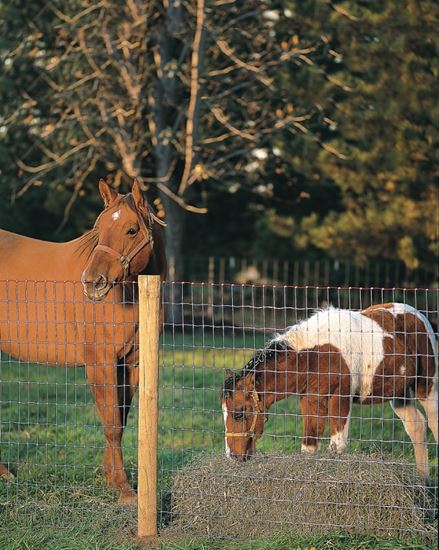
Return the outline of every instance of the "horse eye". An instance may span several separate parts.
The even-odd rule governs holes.
[[[233,416],[234,420],[239,421],[243,420],[245,416],[245,409],[241,409],[240,411],[237,411],[233,413]]]
[[[129,229],[128,229],[127,233],[128,235],[133,236],[137,234],[138,232],[139,231],[135,228],[131,228]]]

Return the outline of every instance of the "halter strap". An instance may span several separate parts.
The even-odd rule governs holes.
[[[127,276],[130,263],[135,256],[147,245],[150,244],[153,249],[154,243],[152,233],[152,228],[153,220],[158,221],[161,225],[166,226],[166,224],[160,220],[148,209],[148,226],[136,207],[134,207],[141,229],[145,236],[139,244],[135,246],[133,250],[127,255],[120,254],[118,251],[106,245],[99,244],[95,247],[95,251],[99,250],[110,254],[120,260],[121,265],[124,271],[124,278]],[[118,206],[118,204],[127,198],[123,197],[110,207]],[[103,213],[101,213],[98,217],[95,223],[95,228],[99,219]],[[126,196],[130,198],[130,195]]]
[[[131,260],[147,245],[152,242],[151,248],[153,245],[152,233],[151,236],[144,237],[140,243],[127,255],[120,254],[119,252],[108,246],[99,244],[95,247],[95,251],[99,250],[110,254],[120,260],[123,269],[127,274]]]
[[[234,432],[226,432],[225,435],[227,437],[244,437],[242,436],[251,437],[255,437],[255,432],[254,432],[258,416],[262,412],[260,406],[260,398],[258,393],[255,389],[251,393],[252,398],[254,407],[253,412],[253,418],[251,426],[249,431],[245,432],[238,433]]]

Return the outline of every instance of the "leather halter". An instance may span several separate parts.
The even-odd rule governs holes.
[[[260,400],[258,392],[254,389],[251,393],[251,395],[254,407],[253,410],[253,418],[251,426],[249,431],[239,433],[235,432],[226,432],[225,435],[227,437],[243,437],[243,436],[252,438],[256,436],[255,432],[255,428],[258,416],[262,411],[260,407]]]
[[[155,221],[156,217],[152,213],[148,211],[148,227],[146,224],[144,219],[135,207],[134,207],[139,223],[140,228],[144,235],[144,237],[140,243],[134,247],[134,249],[127,255],[122,254],[108,246],[99,244],[95,247],[94,252],[99,250],[107,253],[119,259],[124,272],[124,280],[128,274],[130,263],[135,256],[146,246],[150,244],[152,250],[154,243],[152,233],[152,217]],[[100,215],[96,221],[95,226],[100,217]],[[119,201],[115,206],[119,206]]]

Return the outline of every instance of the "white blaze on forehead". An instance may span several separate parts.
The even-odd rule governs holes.
[[[223,416],[224,420],[225,432],[227,432],[227,425],[228,411],[225,402],[222,403],[222,408]],[[227,438],[226,434],[225,437],[225,443],[226,453],[227,457],[230,457],[230,449],[228,445]]]
[[[120,218],[120,210],[115,211],[112,215],[113,216],[111,216],[114,221]]]

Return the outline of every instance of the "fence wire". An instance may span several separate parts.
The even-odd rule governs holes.
[[[129,391],[129,381],[124,380],[125,364],[123,358],[130,350],[130,337],[136,330],[137,322],[136,307],[126,296],[124,308],[113,300],[117,292],[111,291],[104,302],[94,304],[86,300],[80,282],[20,281],[0,281],[0,339],[1,347],[0,372],[0,507],[5,517],[46,515],[48,524],[58,525],[63,514],[68,518],[73,510],[84,516],[95,507],[101,507],[102,514],[115,499],[115,491],[107,486],[102,464],[106,443],[103,426],[104,418],[109,430],[108,434],[121,428],[120,418],[108,419],[108,411],[112,410],[111,393],[114,387],[111,369],[117,369],[119,384]],[[134,401],[124,435],[124,456],[129,478],[135,478],[137,449],[136,406]],[[93,395],[101,394],[99,413]],[[87,361],[87,372],[83,367]]]
[[[266,412],[267,421],[250,460],[243,462],[226,458],[225,423],[222,398],[227,368],[239,373],[273,338],[328,306],[359,312],[375,304],[398,303],[413,307],[429,320],[436,333],[438,317],[438,289],[312,287],[205,283],[163,283],[162,298],[165,314],[160,345],[158,453],[159,467],[159,527],[162,534],[174,530],[179,535],[246,539],[267,536],[284,529],[302,533],[366,532],[395,537],[431,536],[437,514],[437,445],[429,429],[426,441],[430,474],[428,483],[417,472],[412,442],[387,401],[369,405],[353,403],[348,448],[343,455],[327,451],[331,438],[328,429],[321,435],[321,450],[309,458],[301,454],[303,417],[299,398],[293,395],[275,402]],[[80,283],[0,282],[0,334],[2,349],[0,365],[0,462],[15,478],[0,478],[0,504],[4,521],[44,514],[46,523],[60,526],[60,517],[85,517],[91,512],[109,517],[113,526],[130,524],[135,527],[136,512],[121,513],[116,503],[119,492],[108,486],[101,463],[107,441],[83,366],[85,346],[117,350],[118,373],[125,371],[132,348],[125,337],[137,331],[137,314],[126,296],[127,315],[115,314],[119,305],[111,302],[111,293],[103,303],[85,305]],[[123,455],[129,483],[135,488],[137,476],[137,405],[134,397],[123,438]],[[120,396],[135,389],[135,378],[118,377]],[[110,377],[100,381],[105,393],[111,389]],[[406,400],[413,403],[413,396],[406,394]]]
[[[247,364],[278,335],[285,334],[288,328],[329,307],[347,309],[358,312],[377,304],[398,303],[410,311],[410,305],[437,327],[438,290],[391,288],[358,288],[229,284],[168,283],[163,286],[163,299],[167,314],[163,329],[161,353],[159,450],[161,485],[160,525],[176,526],[185,534],[246,539],[269,535],[283,529],[312,534],[345,531],[398,537],[428,531],[437,513],[437,445],[429,429],[426,442],[429,453],[430,482],[427,486],[417,472],[412,442],[387,400],[371,404],[353,403],[350,418],[349,446],[344,455],[328,452],[331,439],[328,428],[321,437],[321,449],[310,461],[303,461],[303,417],[299,398],[293,395],[277,400],[266,412],[266,425],[252,458],[242,463],[225,458],[225,419],[220,396],[230,368],[237,374],[244,368],[264,369],[265,356],[257,366]],[[238,397],[237,411],[229,406],[228,416],[238,413],[239,418],[231,424],[239,432],[249,432],[253,407],[248,393],[245,407]],[[394,325],[397,337],[404,340],[421,330],[419,326],[412,328]],[[242,444],[232,437],[227,439],[230,455]],[[347,326],[345,338],[358,340],[357,329]],[[405,405],[416,405],[414,396],[404,390]],[[229,389],[238,390],[241,377],[237,376]],[[371,336],[365,324],[360,340]],[[409,364],[414,350],[407,349],[405,359]],[[366,352],[360,345],[352,352],[361,355]],[[264,401],[264,389],[258,388],[259,398]],[[415,351],[419,355],[438,353],[430,351]],[[414,424],[421,424],[421,417],[415,417]],[[323,364],[325,351],[318,358]],[[243,408],[248,419],[242,418]]]

